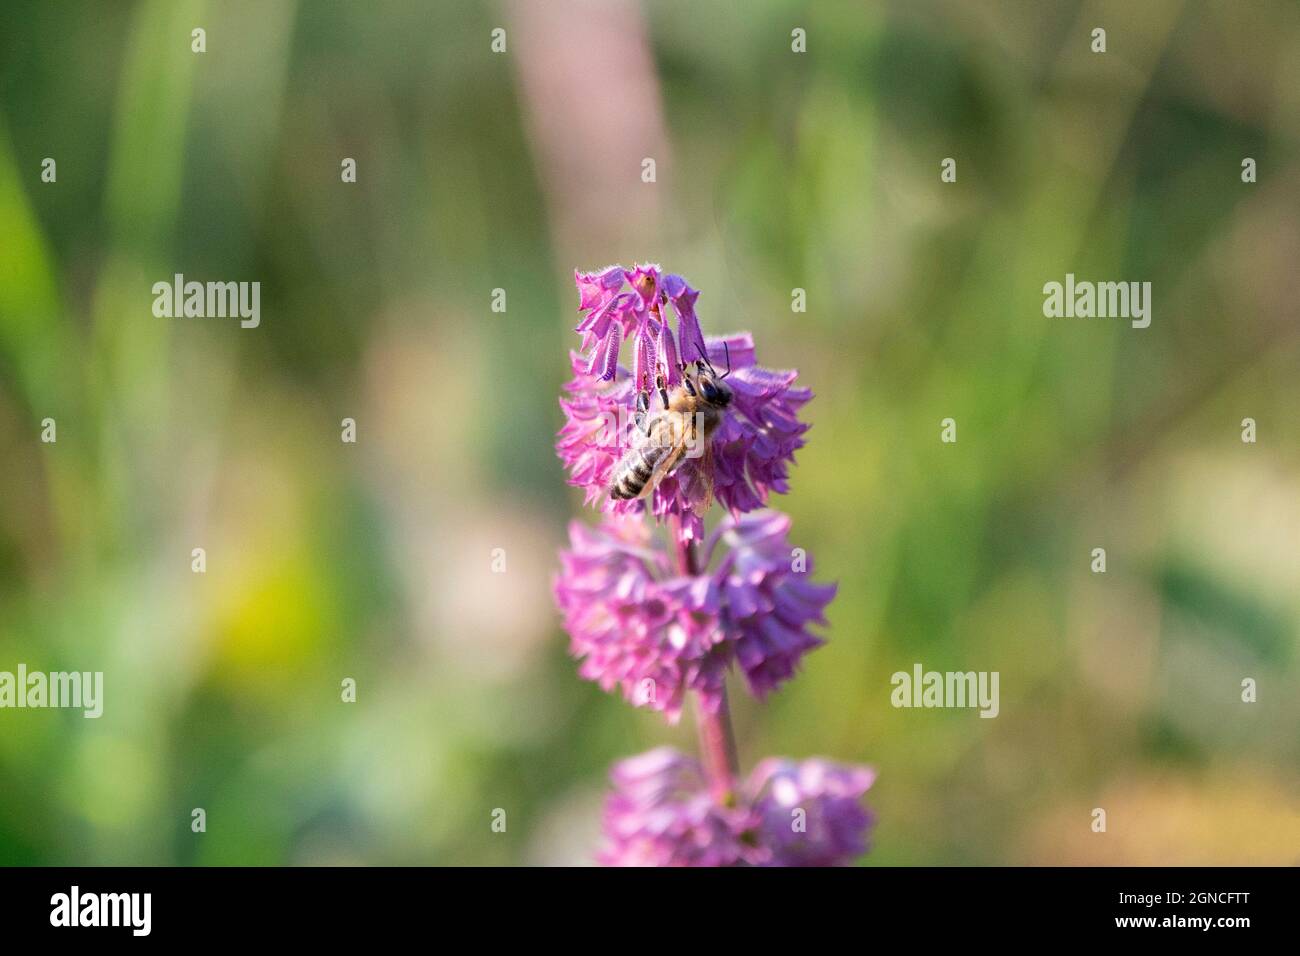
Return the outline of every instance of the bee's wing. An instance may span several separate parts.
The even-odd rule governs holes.
[[[675,444],[661,457],[637,498],[647,498],[658,485],[661,480],[675,467],[681,458],[686,446],[684,442]]]
[[[687,486],[688,497],[696,514],[702,518],[713,502],[714,474],[714,463],[712,441],[706,439],[702,455],[694,461],[691,471],[691,479]]]
[[[702,431],[697,427],[698,419],[692,415],[690,429],[683,429],[689,436],[689,443],[703,439],[703,448],[699,456],[689,459],[678,471],[679,481],[686,496],[696,514],[703,516],[711,505],[713,498],[713,486],[714,464],[712,441],[702,437]]]

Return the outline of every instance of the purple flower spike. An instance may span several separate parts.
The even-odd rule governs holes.
[[[700,574],[676,574],[672,557],[643,520],[613,516],[594,529],[576,522],[570,526],[571,549],[561,552],[562,571],[555,580],[554,593],[583,676],[609,690],[618,687],[629,702],[663,712],[676,723],[686,690],[697,691],[706,710],[717,711],[727,670],[734,662],[740,667],[752,692],[761,698],[793,676],[803,655],[824,643],[808,630],[813,622],[825,624],[824,609],[835,593],[836,587],[809,582],[806,556],[795,556],[787,538],[791,521],[780,513],[763,511],[737,519],[728,516],[705,543]]]
[[[669,386],[679,384],[682,366],[701,360],[714,363],[714,354],[703,335],[695,307],[699,294],[678,274],[663,275],[658,265],[645,264],[628,271],[616,265],[591,273],[574,272],[579,294],[579,310],[586,314],[575,330],[583,335],[581,350],[589,353],[589,368],[606,369],[610,353],[617,354],[619,346],[636,332],[636,344],[633,357],[634,381],[637,391],[653,390],[657,372],[662,371]],[[677,316],[677,334],[675,340],[669,328],[666,309],[670,306]],[[648,361],[643,340],[647,336],[653,338],[652,360]],[[620,330],[621,339],[612,339],[615,329]],[[625,282],[632,292],[623,291]],[[650,375],[643,374],[648,366]]]
[[[554,582],[555,598],[571,640],[571,653],[582,661],[578,673],[608,691],[618,687],[628,702],[663,712],[670,722],[678,722],[687,689],[697,692],[706,708],[718,709],[729,659],[718,624],[718,593],[712,582],[672,575],[668,552],[652,545],[648,526],[637,519],[609,518],[596,530],[575,522],[570,525],[571,550],[561,552],[562,570]]]
[[[581,348],[570,355],[573,376],[560,403],[566,419],[555,442],[570,482],[604,513],[598,528],[572,523],[553,590],[581,676],[678,722],[688,693],[695,696],[702,762],[665,748],[617,764],[604,814],[603,864],[627,866],[845,866],[866,851],[873,818],[861,801],[876,776],[871,768],[838,765],[819,758],[799,762],[769,757],[742,779],[726,698],[726,677],[735,664],[750,692],[761,699],[794,676],[805,654],[823,644],[810,625],[826,625],[825,611],[837,587],[810,581],[812,563],[804,551],[789,547],[790,518],[764,507],[771,493],[788,491],[788,469],[809,427],[798,415],[813,393],[794,384],[798,373],[761,368],[749,333],[705,339],[694,307],[699,295],[679,274],[663,275],[657,265],[639,265],[630,271],[618,266],[575,275],[579,296]],[[662,388],[680,389],[685,377],[707,370],[717,378],[720,397],[704,381],[696,391],[717,412],[707,448],[688,443],[689,452],[655,469],[643,435],[665,436],[662,427],[633,432],[641,411],[671,402]],[[620,494],[636,494],[631,478],[655,477],[644,498],[614,499],[609,486],[623,464]],[[728,511],[704,538],[706,508],[715,497]],[[621,345],[633,340],[631,371],[619,363]],[[669,308],[678,316],[676,336],[670,326]]]
[[[747,332],[708,340],[709,357],[721,374],[730,363],[731,372],[724,382],[733,396],[724,420],[712,438],[714,497],[733,514],[763,508],[772,492],[788,491],[788,470],[809,426],[798,418],[802,406],[811,398],[811,390],[794,386],[797,372],[768,370],[756,365],[753,339]],[[586,502],[612,513],[638,513],[646,507],[642,500],[616,501],[608,496],[609,485],[615,467],[631,445],[637,393],[630,373],[618,372],[613,386],[605,387],[592,374],[593,366],[574,357],[574,378],[567,386],[568,395],[560,401],[567,422],[558,435],[556,449],[569,474],[569,483],[586,490]],[[662,479],[649,500],[651,512],[658,517],[674,515],[684,518],[697,534],[701,483],[696,479],[701,457],[683,459],[675,471]],[[660,363],[675,344],[660,325],[657,350]],[[609,424],[607,428],[591,429],[592,420]]]
[[[694,760],[666,747],[618,763],[610,775],[614,788],[606,802],[604,821],[605,844],[598,858],[606,866],[846,866],[865,851],[873,818],[860,801],[875,779],[870,768],[841,766],[816,758],[800,762],[774,758],[763,761],[728,805],[721,804],[711,795],[701,766]]]
[[[861,766],[845,766],[817,758],[796,762],[788,759],[768,758],[756,766],[748,781],[748,789],[754,808],[761,817],[761,842],[770,854],[765,862],[774,866],[845,866],[867,851],[869,832],[875,818],[862,804],[862,798],[875,780],[875,770]]]
[[[836,594],[836,584],[820,585],[811,582],[812,561],[804,552],[793,549],[788,540],[790,517],[771,511],[761,511],[723,522],[712,536],[706,550],[711,552],[719,540],[729,549],[714,577],[722,593],[728,632],[735,637],[735,657],[753,694],[760,699],[792,677],[803,655],[824,643],[807,629],[810,623],[827,624],[823,611]]]
[[[757,815],[750,811],[721,807],[711,798],[699,763],[666,746],[618,763],[610,775],[615,789],[606,802],[603,825],[606,842],[597,859],[604,866],[670,866],[713,867],[733,865],[743,860],[750,851],[740,840],[741,834],[757,825]]]

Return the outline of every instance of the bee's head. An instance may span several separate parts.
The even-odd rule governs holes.
[[[717,375],[711,363],[705,358],[696,361],[699,372],[698,380],[700,392],[706,401],[716,406],[724,408],[730,403],[732,396],[730,389],[722,384],[722,380],[732,373],[728,342],[724,339],[722,343],[727,363],[727,370],[721,376]]]
[[[721,407],[726,407],[730,402],[732,397],[730,389],[708,373],[702,373],[699,377],[698,383],[700,392],[704,399],[711,404]]]

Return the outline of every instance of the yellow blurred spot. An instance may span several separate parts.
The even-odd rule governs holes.
[[[327,607],[328,598],[305,553],[299,551],[260,560],[223,590],[214,619],[217,643],[217,670],[242,683],[277,679],[282,672],[300,665],[311,657],[321,643],[322,629],[331,616]]]

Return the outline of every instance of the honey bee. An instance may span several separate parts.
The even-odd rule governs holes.
[[[702,452],[695,466],[700,488],[696,495],[695,510],[702,515],[712,501],[713,476],[712,437],[723,420],[732,398],[731,390],[721,382],[730,371],[720,377],[702,362],[696,362],[697,371],[693,373],[683,369],[683,381],[670,391],[665,387],[662,375],[657,380],[662,409],[648,415],[648,394],[638,394],[638,426],[631,446],[613,470],[610,486],[610,497],[617,500],[643,499],[649,496],[662,479],[674,471],[688,451],[702,446]]]

